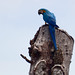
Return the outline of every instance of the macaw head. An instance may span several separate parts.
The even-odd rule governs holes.
[[[43,9],[39,9],[38,12],[39,16],[41,13],[43,16],[44,13],[48,13],[49,11],[47,9],[41,8]]]

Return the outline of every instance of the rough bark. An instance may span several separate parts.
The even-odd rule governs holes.
[[[30,42],[31,47],[29,47],[29,56],[31,57],[31,61],[29,60],[31,63],[29,75],[69,75],[69,68],[71,60],[73,48],[74,41],[72,37],[68,34],[66,33],[68,32],[59,29],[55,29],[56,33],[55,31],[56,35],[56,42],[58,49],[57,51],[54,50],[54,46],[49,32],[49,26],[47,25],[43,25],[43,26],[39,28],[39,29],[32,40]]]

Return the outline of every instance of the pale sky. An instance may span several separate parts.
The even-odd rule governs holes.
[[[38,9],[43,8],[45,8],[49,10],[55,14],[57,22],[57,26],[58,24],[61,30],[62,29],[66,31],[74,38],[75,38],[75,0],[0,0],[0,75],[29,75],[30,65],[29,63],[28,63],[20,57],[20,55],[21,53],[25,55],[29,60],[30,58],[28,52],[29,42],[34,36],[36,32],[39,28],[41,26],[45,23],[44,22],[41,15],[40,17],[38,14]],[[73,48],[73,54],[70,66],[70,75],[74,75],[75,73],[75,52],[74,50],[75,48]]]

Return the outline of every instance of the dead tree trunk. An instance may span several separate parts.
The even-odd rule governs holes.
[[[47,25],[43,25],[43,26],[39,28],[39,29],[34,37],[30,42],[31,47],[29,47],[29,54],[31,58],[31,60],[29,60],[25,57],[22,55],[21,56],[25,59],[30,63],[31,63],[29,75],[69,75],[69,68],[71,60],[73,47],[74,41],[72,37],[64,31],[59,29],[55,29],[56,33],[56,41],[58,49],[57,51],[54,50],[54,46],[49,32],[49,26]]]

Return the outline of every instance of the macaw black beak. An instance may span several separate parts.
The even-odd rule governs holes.
[[[38,10],[38,13],[39,15],[44,13],[43,12],[42,10]]]

